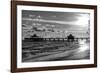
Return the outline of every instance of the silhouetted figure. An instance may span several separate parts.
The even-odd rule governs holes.
[[[73,42],[74,40],[74,36],[71,34],[67,37],[69,42]]]

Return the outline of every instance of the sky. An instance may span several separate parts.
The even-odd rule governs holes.
[[[30,10],[32,11],[26,10],[22,10],[22,27],[24,32],[22,33],[26,34],[26,32],[30,31],[35,27],[37,27],[39,29],[46,29],[44,30],[52,29],[56,31],[63,31],[67,32],[69,31],[73,31],[77,32],[78,31],[84,31],[84,32],[88,31],[89,27],[89,23],[90,19],[89,20],[90,16],[89,18],[89,13],[85,13],[73,12],[59,12],[43,11],[34,11]]]

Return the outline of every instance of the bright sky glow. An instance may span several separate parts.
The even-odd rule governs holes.
[[[78,16],[78,22],[77,20],[75,24],[77,25],[84,26],[88,26],[89,22],[89,15],[85,14],[83,16],[82,14],[79,18]]]

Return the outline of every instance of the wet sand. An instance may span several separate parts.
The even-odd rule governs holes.
[[[69,60],[78,60],[89,59],[90,52],[89,47],[89,43],[85,41],[80,41],[78,42],[24,42],[22,52],[22,57],[23,55],[22,60],[22,62],[32,62],[47,61],[54,61]]]

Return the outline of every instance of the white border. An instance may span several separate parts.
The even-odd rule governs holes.
[[[75,65],[90,64],[94,64],[94,10],[90,9],[84,9],[70,8],[63,8],[51,7],[47,7],[33,6],[29,6],[17,5],[17,68],[22,68],[35,67],[39,67],[54,66],[69,65]],[[22,57],[21,59],[22,55],[22,44],[21,46],[22,42],[22,35],[21,37],[22,32],[20,31],[22,31],[21,26],[22,28],[21,24],[22,26],[21,22],[22,24],[22,16],[21,18],[22,14],[22,10],[30,10],[45,11],[52,11],[67,12],[79,12],[90,13],[90,26],[91,24],[90,29],[90,60],[78,60],[70,61],[72,60],[68,61],[59,61],[45,62],[36,62],[22,63]]]

